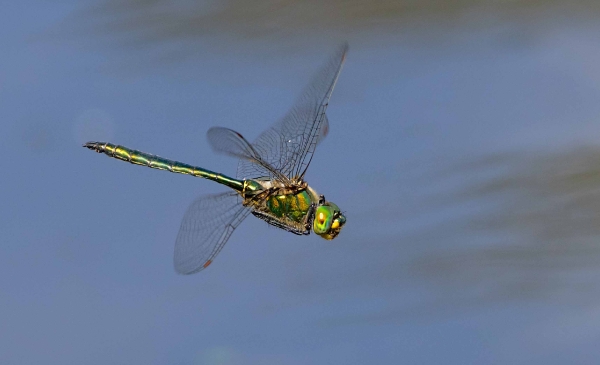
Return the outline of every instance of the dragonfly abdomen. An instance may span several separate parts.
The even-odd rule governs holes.
[[[222,184],[239,191],[243,190],[243,181],[235,179],[209,170],[161,157],[122,146],[104,142],[88,142],[83,146],[95,151],[117,159],[138,165],[146,166],[152,168],[188,175],[205,178]]]

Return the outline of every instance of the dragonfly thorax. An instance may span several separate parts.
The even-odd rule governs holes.
[[[339,233],[346,220],[336,204],[326,201],[324,196],[320,195],[305,182],[297,179],[294,184],[288,185],[275,180],[266,179],[249,179],[244,181],[244,188],[241,194],[244,199],[243,205],[252,208],[252,214],[275,226],[300,235],[308,235],[312,230],[318,235],[328,240],[335,238]]]

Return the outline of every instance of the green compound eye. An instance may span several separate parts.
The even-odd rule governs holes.
[[[332,207],[322,205],[317,208],[313,225],[313,229],[316,234],[323,234],[328,233],[331,228],[334,213]]]

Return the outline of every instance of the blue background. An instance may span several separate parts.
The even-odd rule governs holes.
[[[598,5],[594,2],[524,1],[287,1],[225,2],[102,0],[83,2],[8,2],[0,14],[0,238],[0,364],[531,364],[598,363],[600,333],[600,147],[600,55]],[[235,129],[251,140],[286,113],[312,75],[343,40],[350,43],[350,52],[329,106],[330,134],[320,146],[306,177],[309,183],[344,210],[349,221],[336,241],[290,235],[250,216],[238,229],[209,269],[188,277],[176,275],[172,267],[173,244],[186,207],[199,195],[223,191],[218,184],[122,163],[80,148],[87,140],[105,140],[235,176],[236,160],[211,153],[204,134],[215,124]]]

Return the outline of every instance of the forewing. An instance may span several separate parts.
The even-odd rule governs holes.
[[[181,274],[191,274],[201,271],[211,263],[223,247],[234,230],[246,217],[250,213],[250,209],[243,206],[236,191],[218,194],[203,196],[195,200],[190,206],[185,214],[175,243],[174,262],[175,270]]]
[[[285,117],[274,126],[261,134],[252,145],[254,151],[261,156],[261,159],[290,179],[299,176],[303,176],[312,158],[317,144],[327,135],[329,127],[325,112],[335,85],[344,62],[348,47],[346,43],[336,51],[329,61],[314,77],[299,99]],[[239,162],[238,169],[238,178],[248,178],[257,177],[255,163],[246,159]]]

